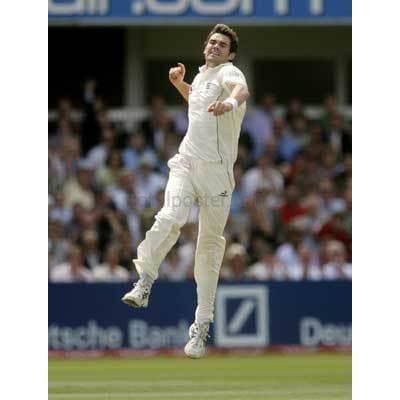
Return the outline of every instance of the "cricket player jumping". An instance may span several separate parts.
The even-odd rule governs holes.
[[[235,56],[238,46],[238,38],[236,33],[226,25],[218,24],[212,29],[207,38],[204,49],[205,65],[201,66],[191,86],[184,81],[186,67],[180,63],[169,71],[169,79],[188,103],[189,126],[178,153],[168,161],[170,171],[165,193],[164,205],[155,217],[155,222],[138,247],[137,258],[133,260],[140,277],[131,291],[123,296],[122,301],[133,307],[147,307],[152,284],[157,279],[159,266],[166,255],[178,239],[181,227],[186,223],[193,203],[198,202],[200,211],[199,216],[199,230],[195,258],[194,275],[197,287],[197,307],[194,321],[189,330],[189,340],[184,349],[186,355],[192,358],[201,358],[205,353],[205,345],[208,335],[209,328],[214,316],[214,303],[220,269],[225,249],[225,241],[223,234],[229,213],[232,193],[234,189],[233,166],[237,156],[239,134],[249,95],[246,80],[242,72],[231,63]]]

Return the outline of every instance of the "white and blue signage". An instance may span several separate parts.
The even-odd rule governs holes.
[[[268,295],[268,288],[264,285],[244,285],[239,287],[235,285],[223,285],[217,290],[216,302],[214,335],[215,345],[222,347],[264,347],[268,345],[269,341],[269,318]]]
[[[352,11],[351,0],[48,0],[48,13],[50,25],[58,23],[116,25],[183,24],[206,24],[218,22],[241,24],[266,24],[315,23],[350,24]]]
[[[215,316],[209,344],[224,348],[263,347],[278,345],[299,345],[307,347],[324,346],[351,346],[351,282],[345,281],[335,282],[263,282],[221,283],[217,290]],[[120,302],[120,297],[130,288],[127,284],[49,284],[49,350],[104,350],[133,349],[137,350],[183,348],[188,338],[188,329],[193,320],[196,304],[196,288],[192,282],[173,283],[165,282],[156,282],[152,291],[149,307],[145,309],[133,309]]]

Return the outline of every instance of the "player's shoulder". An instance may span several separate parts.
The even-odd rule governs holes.
[[[243,72],[236,66],[231,63],[226,63],[228,64],[223,65],[221,69],[220,68],[220,72],[225,73],[223,74],[228,73],[239,74],[243,75]]]
[[[245,81],[246,79],[243,73],[239,68],[234,65],[230,63],[229,64],[223,65],[219,72],[220,79],[222,79],[222,81],[239,81],[237,82]]]

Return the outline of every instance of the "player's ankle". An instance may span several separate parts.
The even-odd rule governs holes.
[[[210,319],[202,318],[198,318],[200,319],[195,319],[195,323],[199,325],[207,324],[210,325],[211,323]]]
[[[151,287],[153,285],[154,281],[154,279],[147,274],[146,273],[142,273],[144,274],[140,275],[140,279],[142,280],[145,285]]]

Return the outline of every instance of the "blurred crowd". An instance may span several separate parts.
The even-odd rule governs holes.
[[[319,119],[311,120],[306,117],[301,99],[295,97],[287,104],[283,115],[277,112],[277,98],[272,94],[265,94],[260,103],[246,113],[240,138],[238,156],[234,169],[236,186],[232,198],[231,212],[225,231],[227,243],[221,274],[221,280],[326,280],[351,279],[351,227],[352,187],[351,124],[339,111],[334,97],[329,95],[322,99],[323,114]],[[164,190],[168,176],[167,162],[176,152],[187,127],[186,110],[169,114],[163,97],[153,96],[149,115],[130,131],[109,121],[105,100],[97,93],[95,81],[87,81],[84,86],[81,105],[72,105],[68,98],[60,98],[57,121],[49,123],[48,176],[49,197],[48,232],[49,279],[53,282],[119,282],[136,280],[137,274],[132,260],[136,255],[136,249],[163,203]],[[194,206],[177,242],[160,267],[160,280],[179,281],[193,278],[194,258],[196,244],[198,207]],[[78,108],[83,111],[83,118],[78,123],[71,116]]]

